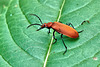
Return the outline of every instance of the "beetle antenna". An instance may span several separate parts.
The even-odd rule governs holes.
[[[41,19],[39,18],[40,17],[35,14],[29,14],[35,16],[40,20],[41,24],[43,24]]]
[[[35,31],[38,31],[42,29],[44,28],[40,28]]]
[[[30,24],[27,28],[31,27],[29,26],[37,25],[42,26],[39,24]]]

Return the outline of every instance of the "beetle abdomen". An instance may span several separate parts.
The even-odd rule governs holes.
[[[57,32],[65,35],[72,38],[76,38],[80,36],[79,35],[77,31],[71,27],[67,25],[57,22],[54,22],[52,26],[53,29],[57,31]]]

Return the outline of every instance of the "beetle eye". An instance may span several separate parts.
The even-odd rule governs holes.
[[[44,26],[45,28],[45,23]]]

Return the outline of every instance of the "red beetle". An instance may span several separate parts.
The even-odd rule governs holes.
[[[50,30],[52,28],[54,30],[53,32],[53,37],[55,39],[55,41],[53,44],[58,40],[55,38],[55,34],[54,33],[55,33],[55,31],[61,34],[61,38],[64,45],[66,49],[63,54],[65,54],[67,52],[67,46],[65,44],[63,40],[63,37],[62,36],[65,35],[71,38],[78,38],[79,37],[79,34],[78,33],[81,33],[84,30],[78,32],[74,29],[74,26],[70,23],[66,25],[61,23],[61,22],[48,22],[48,23],[45,23],[43,24],[41,20],[36,14],[30,14],[30,15],[33,15],[36,16],[40,20],[41,24],[32,24],[27,27],[28,29],[30,26],[32,26],[32,25],[39,25],[39,26],[42,26],[39,29],[37,29],[38,32],[40,30],[44,28],[46,28],[49,29],[48,35],[50,33]],[[84,22],[86,22],[86,21],[84,21],[81,23],[81,26]],[[72,27],[68,26],[71,25]],[[87,21],[89,23],[89,21]],[[42,24],[42,25],[41,25]]]

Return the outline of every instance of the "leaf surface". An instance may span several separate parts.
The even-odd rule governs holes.
[[[58,1],[54,0],[10,0],[4,1],[6,0],[1,0],[0,3],[0,67],[56,67],[95,67],[100,66],[100,0],[56,0]],[[63,53],[65,50],[65,48],[62,42],[60,34],[56,33],[55,34],[57,41],[56,43],[52,45],[53,41],[53,37],[52,33],[53,31],[52,29],[50,34],[46,33],[48,32],[48,29],[43,29],[39,31],[35,31],[39,28],[41,27],[37,26],[33,26],[27,29],[27,26],[31,24],[36,23],[41,24],[37,18],[28,14],[37,14],[41,19],[43,23],[53,22],[56,21],[60,21],[64,24],[68,23],[72,23],[76,30],[79,31],[84,30],[83,32],[78,35],[80,35],[79,38],[75,39],[69,38],[67,36],[63,36],[64,41],[68,49],[67,53],[64,56]],[[80,24],[85,20],[89,20],[90,23],[87,23],[87,22],[82,25]]]

